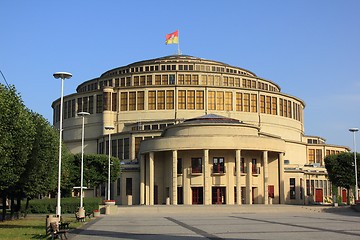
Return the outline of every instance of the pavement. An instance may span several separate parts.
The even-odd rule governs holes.
[[[69,233],[69,239],[75,240],[94,239],[114,239],[135,240],[139,239],[150,240],[172,240],[178,239],[183,240],[187,239],[192,240],[208,239],[212,240],[229,239],[312,239],[320,240],[325,239],[360,239],[360,213],[353,210],[349,207],[315,206],[271,205],[212,206],[164,206],[140,206],[118,207],[118,213],[113,215],[104,215]]]

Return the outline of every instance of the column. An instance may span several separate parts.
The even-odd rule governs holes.
[[[241,150],[236,150],[236,193],[237,205],[241,205],[242,204],[241,197]]]
[[[149,205],[154,205],[154,152],[150,152],[149,155]]]
[[[252,160],[250,159],[248,160],[247,169],[247,173],[246,190],[246,203],[248,204],[252,204]]]
[[[268,151],[263,151],[263,165],[264,181],[264,185],[263,183],[264,189],[264,203],[266,206],[269,202],[268,195]]]
[[[177,150],[173,150],[172,153],[172,187],[171,202],[173,205],[177,205],[177,157]]]
[[[210,171],[208,161],[209,163],[209,150],[204,150],[204,160],[203,164],[204,174],[204,205],[210,205],[211,203],[211,198],[210,200],[211,195],[211,191],[209,189],[211,188],[210,177]]]
[[[284,187],[284,153],[279,153],[279,186],[279,202],[280,204],[284,204],[285,203],[285,199],[284,192],[285,194]]]
[[[140,205],[144,205],[145,203],[145,170],[145,155],[141,155],[140,164]]]

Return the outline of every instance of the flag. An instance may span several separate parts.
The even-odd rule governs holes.
[[[178,30],[175,31],[175,32],[168,34],[166,34],[166,44],[177,44],[179,43],[178,38]]]

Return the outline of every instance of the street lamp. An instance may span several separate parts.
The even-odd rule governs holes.
[[[80,204],[79,213],[79,217],[85,217],[85,211],[83,207],[83,168],[84,150],[84,132],[85,120],[85,116],[87,116],[91,114],[87,112],[79,112],[77,115],[82,117],[82,139],[81,162],[81,175],[80,192]]]
[[[108,181],[107,196],[107,200],[110,200],[110,173],[111,169],[110,171],[111,161],[111,132],[109,132],[108,136],[109,140],[109,144],[108,149],[109,149],[108,166]],[[105,126],[105,130],[114,130],[114,127],[112,126]]]
[[[358,185],[357,170],[357,166],[356,149],[356,142],[355,133],[360,129],[356,128],[350,128],[349,131],[352,132],[353,132],[354,151],[354,160],[355,176],[355,193],[356,197],[355,195],[356,203],[359,199],[358,194]]]
[[[65,79],[69,79],[73,76],[72,75],[71,73],[63,72],[57,72],[53,74],[53,75],[55,79],[61,79],[61,96],[60,109],[60,113],[59,140],[59,151],[58,170],[58,186],[57,201],[56,214],[59,218],[60,220],[61,212],[61,207],[60,203],[61,195],[61,165],[62,145],[62,131],[63,107],[63,97],[64,85],[64,81]]]

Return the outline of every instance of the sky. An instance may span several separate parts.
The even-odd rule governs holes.
[[[183,0],[179,1],[145,0],[66,0],[58,1],[36,0],[0,0],[0,69],[8,83],[14,85],[28,108],[42,115],[52,123],[52,102],[60,97],[61,81],[53,78],[52,74],[61,71],[73,73],[73,77],[65,82],[64,95],[75,93],[77,86],[83,82],[98,77],[108,70],[135,62],[175,54],[177,50],[177,45],[165,45],[165,35],[179,29],[180,48],[183,54],[222,62],[250,70],[260,77],[278,83],[282,92],[300,98],[306,103],[305,112],[305,135],[325,137],[327,143],[345,146],[353,148],[353,135],[347,130],[352,127],[360,127],[360,0],[354,0]],[[6,83],[0,74],[0,83]]]

